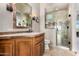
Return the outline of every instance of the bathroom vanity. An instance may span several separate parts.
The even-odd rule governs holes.
[[[17,33],[13,34],[8,34],[0,35],[0,56],[39,56],[43,55],[44,51],[44,33]]]

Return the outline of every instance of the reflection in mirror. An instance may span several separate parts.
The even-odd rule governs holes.
[[[79,37],[79,12],[77,12],[78,14],[77,13],[76,25],[76,36]]]
[[[55,12],[49,12],[45,11],[45,28],[53,29],[54,28],[56,24],[56,20],[54,19],[55,17]]]
[[[15,15],[14,19],[15,17],[14,21],[15,19],[14,23],[15,21],[14,26],[16,28],[27,28],[31,27],[31,20],[32,22],[31,18],[30,14],[31,16],[31,9],[32,9],[30,5],[26,3],[17,3],[15,4],[16,10],[15,8],[16,13],[15,11]]]
[[[76,26],[76,30],[79,31],[79,14],[77,15]]]

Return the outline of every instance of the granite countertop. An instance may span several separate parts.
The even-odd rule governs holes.
[[[9,37],[19,37],[17,36],[21,37],[19,36],[28,37],[34,37],[45,33],[39,32],[32,32],[30,33],[21,33],[9,34],[0,35],[0,38]]]

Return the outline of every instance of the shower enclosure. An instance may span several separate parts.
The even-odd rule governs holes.
[[[64,21],[57,21],[56,34],[57,45],[60,46],[69,47],[69,39],[68,34],[69,36],[68,32],[68,29],[69,27],[67,23],[67,21],[62,22]]]
[[[53,29],[51,30],[56,29],[56,46],[68,48],[69,50],[71,42],[70,41],[70,37],[69,39],[70,35],[70,31],[69,33],[70,29],[70,24],[69,26],[70,23],[68,17],[68,9],[63,9],[59,10],[54,10],[56,11],[46,13],[46,25],[45,23],[46,26],[45,27],[49,29]]]
[[[59,46],[69,48],[69,43],[70,45],[69,38],[69,32],[68,34],[69,30],[69,26],[68,15],[68,10],[59,10],[61,11],[57,11],[56,14],[57,19],[56,20],[56,42],[57,46]]]
[[[60,10],[62,11],[57,11],[56,14],[57,19],[56,20],[56,42],[57,46],[68,48],[70,48],[70,43],[71,45],[69,37],[70,36],[69,29],[70,28],[69,23],[68,14],[68,10]]]

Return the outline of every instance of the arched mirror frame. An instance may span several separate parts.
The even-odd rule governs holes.
[[[21,26],[17,26],[16,23],[16,4],[13,4],[13,28],[16,29],[23,29],[28,28],[32,28],[32,17],[31,19],[32,12],[32,8],[28,3],[28,5],[30,8],[30,14],[29,14],[31,22],[30,26],[25,26],[27,27]],[[27,3],[26,2],[26,4],[27,4]]]

